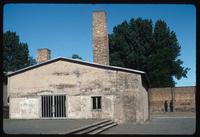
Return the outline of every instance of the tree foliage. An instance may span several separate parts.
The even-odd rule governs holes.
[[[179,59],[180,53],[181,48],[178,42],[175,32],[170,30],[170,29],[164,21],[160,20],[156,21],[154,27],[151,20],[138,18],[136,19],[131,19],[129,22],[125,21],[118,25],[113,28],[113,33],[109,35],[109,41],[110,63],[111,65],[124,67],[128,68],[141,70],[146,72],[149,78],[152,87],[162,87],[175,86],[175,82],[173,78],[180,79],[183,77],[187,77],[186,75],[189,69],[182,66],[183,62]]]
[[[82,58],[77,54],[73,54],[72,57],[72,59],[77,59],[82,60]]]
[[[15,71],[22,68],[27,67],[36,63],[35,59],[29,56],[28,44],[20,42],[19,36],[15,33],[17,32],[6,31],[8,32],[3,33],[3,71],[6,72],[11,71]]]

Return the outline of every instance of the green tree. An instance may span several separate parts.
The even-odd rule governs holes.
[[[34,59],[31,57],[29,55],[28,45],[25,43],[20,42],[19,36],[15,33],[17,32],[6,31],[8,32],[3,33],[3,71],[6,72],[11,71],[15,71],[22,68],[27,67],[36,63],[35,59]]]
[[[181,66],[184,62],[177,58],[180,56],[180,51],[181,47],[178,43],[175,32],[171,31],[170,29],[164,21],[160,20],[156,22],[154,28],[152,21],[145,19],[138,18],[136,19],[131,19],[129,22],[125,21],[118,25],[113,28],[113,33],[109,35],[109,41],[110,63],[111,65],[125,67],[129,68],[134,69],[142,70],[146,72],[149,78],[152,87],[162,87],[175,86],[175,82],[173,78],[180,79],[183,77],[187,77],[186,75],[189,69]]]
[[[82,60],[82,58],[77,54],[73,54],[72,57],[72,59],[78,59]]]

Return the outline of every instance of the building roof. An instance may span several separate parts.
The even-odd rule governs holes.
[[[149,81],[147,76],[145,72],[143,71],[142,71],[131,69],[120,67],[115,66],[105,65],[94,63],[89,62],[75,59],[71,59],[62,57],[57,57],[59,58],[52,59],[45,62],[40,63],[24,68],[13,72],[7,73],[8,78],[9,77],[17,74],[22,73],[29,70],[45,65],[51,63],[58,61],[65,61],[79,64],[95,67],[100,68],[113,70],[120,71],[128,72],[133,73],[145,75],[146,79],[149,85]]]

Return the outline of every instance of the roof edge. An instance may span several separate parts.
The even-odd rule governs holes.
[[[19,73],[21,73],[25,71],[27,71],[34,68],[45,65],[51,63],[55,62],[59,60],[67,61],[80,64],[92,66],[101,68],[105,68],[115,70],[124,71],[133,73],[146,74],[146,72],[138,70],[131,69],[127,68],[125,68],[114,66],[105,65],[94,63],[89,62],[81,60],[66,58],[60,56],[60,57],[55,58],[47,61],[45,62],[39,63],[25,68],[17,70],[17,71],[12,72],[6,75],[9,77],[15,75]]]

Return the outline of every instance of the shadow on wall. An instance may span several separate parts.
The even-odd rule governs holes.
[[[8,119],[9,117],[9,106],[3,106],[3,119]]]

